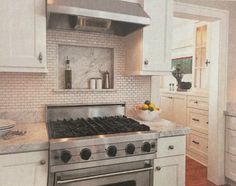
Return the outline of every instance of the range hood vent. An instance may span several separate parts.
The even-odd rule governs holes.
[[[126,2],[121,0],[48,0],[47,11],[48,9],[48,29],[66,29],[83,31],[94,32],[99,32],[117,35],[121,36],[125,36],[129,34],[150,24],[150,18],[139,4],[135,3]]]

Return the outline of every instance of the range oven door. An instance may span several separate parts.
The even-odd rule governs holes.
[[[138,162],[135,162],[123,164],[110,165],[106,166],[81,169],[71,171],[61,172],[55,174],[55,186],[152,186],[153,170],[153,163],[150,161],[142,161]]]

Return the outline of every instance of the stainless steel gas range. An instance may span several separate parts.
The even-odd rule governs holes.
[[[49,186],[152,186],[153,172],[153,161],[156,157],[157,147],[157,134],[149,129],[149,127],[125,116],[125,103],[118,103],[116,104],[102,104],[80,105],[51,105],[47,106],[47,126],[50,139],[49,172]]]

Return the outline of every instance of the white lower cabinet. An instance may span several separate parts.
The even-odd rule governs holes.
[[[184,136],[176,136],[178,137],[174,137],[160,138],[158,141],[158,147],[157,156],[158,158],[154,160],[154,175],[153,186],[185,186],[185,159],[186,149],[185,151],[186,145],[186,137]]]
[[[186,125],[187,116],[186,109],[186,96],[184,95],[179,95],[168,93],[161,93],[160,99],[161,103],[160,108],[161,106],[162,111],[161,116],[163,119],[166,119],[179,124]]]
[[[236,121],[236,117],[232,116],[226,116],[226,131],[225,154],[225,176],[234,182],[236,182],[236,145],[236,130],[235,125]],[[234,184],[235,186],[235,183]]]
[[[31,152],[14,154],[0,155],[0,186],[47,186],[48,170],[48,151],[40,151],[36,152]]]
[[[154,162],[154,168],[155,166],[154,175],[154,186],[184,186],[185,184],[185,156],[183,155],[179,155],[181,156],[177,156],[162,158],[156,159]]]

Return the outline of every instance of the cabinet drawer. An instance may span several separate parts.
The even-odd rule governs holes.
[[[226,128],[233,130],[235,130],[236,132],[236,117],[228,116],[226,116]]]
[[[188,99],[187,104],[189,108],[194,108],[199,109],[208,110],[208,98],[206,97],[188,96]]]
[[[236,131],[228,129],[226,129],[226,152],[228,152],[234,155],[236,155]]]
[[[205,134],[208,134],[208,111],[201,111],[194,109],[189,109],[189,127],[192,128],[192,129]]]
[[[177,136],[179,137],[174,137],[162,138],[158,139],[158,144],[157,157],[164,157],[177,155],[181,155],[185,154],[186,144],[186,137],[184,136]]]
[[[236,181],[236,156],[232,155],[228,153],[226,153],[226,160],[225,169],[225,173],[226,177],[230,178],[231,180]]]
[[[208,150],[208,140],[207,135],[203,134],[193,131],[189,136],[188,141],[189,139],[188,146],[188,150],[189,150],[203,157],[207,158]]]

